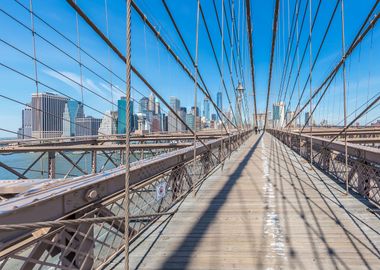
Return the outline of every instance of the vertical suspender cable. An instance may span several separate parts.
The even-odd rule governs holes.
[[[299,132],[299,153],[301,156],[301,113],[299,116],[299,126],[298,124]],[[297,68],[299,74],[300,65],[299,52],[299,48],[300,47],[296,46],[297,60]],[[299,19],[297,15],[297,23],[296,21],[297,27],[297,37],[296,35],[297,41],[297,45],[299,42]],[[298,83],[298,99],[300,99],[300,81],[298,80],[297,79]],[[297,6],[298,11],[297,12],[299,11],[299,7],[300,5],[298,1],[298,8]],[[297,108],[298,110],[297,106],[295,109],[295,113],[297,113]],[[297,126],[296,124],[295,126]]]
[[[310,4],[309,5],[309,72],[310,78],[309,82],[310,88],[310,114],[309,118],[310,132],[310,162],[311,166],[313,163],[313,159],[312,161],[313,155],[312,156],[313,147],[313,142],[312,138],[313,134],[312,132],[313,128],[313,118],[311,113],[312,111],[312,17],[311,19],[312,13],[312,0],[309,0]]]
[[[343,92],[344,112],[344,126],[345,130],[344,134],[345,144],[345,171],[344,176],[346,184],[346,194],[348,194],[348,166],[347,145],[347,105],[346,84],[346,77],[345,60],[342,67],[343,85]],[[345,37],[344,16],[344,0],[342,0],[341,3],[341,16],[342,36],[342,57],[344,57],[345,53]]]
[[[80,74],[80,82],[81,96],[81,100],[82,104],[84,103],[83,96],[83,77],[81,55],[80,38],[79,25],[78,14],[76,11],[76,28],[77,40],[78,58],[78,62]]]
[[[254,112],[255,116],[254,118],[255,122],[254,127],[258,127],[257,113],[256,100],[255,80],[254,75],[254,68],[253,53],[253,49],[252,34],[253,34],[251,22],[251,21],[250,0],[246,0],[246,13],[248,38],[249,42],[249,52],[250,58],[251,74],[252,84],[252,88],[254,103]]]
[[[198,66],[198,44],[199,26],[199,22],[200,4],[200,0],[197,0],[196,30],[195,45],[195,50],[194,71],[194,150],[193,169],[195,173],[196,157],[196,143],[197,137],[196,139],[197,129],[197,86]],[[194,189],[194,185],[193,183],[193,187]],[[194,194],[195,196],[195,191]]]
[[[36,57],[36,53],[35,34],[34,18],[33,7],[33,0],[29,0],[29,8],[31,19],[32,36],[33,56],[34,66],[35,80],[37,97],[36,99],[37,105],[36,103],[37,108],[40,108],[40,100],[38,97],[39,93],[38,74]],[[41,130],[42,125],[41,122],[41,112],[38,112],[38,117],[36,117],[36,128],[38,128],[39,134],[37,137],[40,138],[42,137]],[[42,167],[42,162],[41,165]]]
[[[276,0],[275,8],[274,13],[272,37],[271,53],[270,60],[269,75],[268,82],[268,86],[266,104],[265,118],[264,127],[264,132],[265,132],[267,124],[268,116],[268,109],[270,93],[271,84],[272,70],[273,66],[274,52],[276,40],[276,36],[278,23],[279,0]]]
[[[125,176],[125,195],[124,199],[125,219],[124,239],[125,243],[125,265],[124,269],[129,270],[129,190],[130,168],[129,156],[130,138],[130,105],[131,83],[131,0],[127,0],[126,3],[126,135],[125,162],[126,171]]]

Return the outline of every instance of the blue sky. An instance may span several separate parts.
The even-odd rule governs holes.
[[[102,117],[101,112],[114,109],[116,101],[124,92],[125,65],[118,58],[82,19],[78,19],[78,30],[75,11],[64,0],[32,0],[35,13],[63,34],[65,39],[35,17],[37,72],[40,91],[58,91],[73,98],[84,101],[88,106],[85,110],[85,114]],[[0,94],[24,103],[30,102],[31,94],[36,91],[34,67],[31,28],[30,13],[14,0],[1,0],[0,5],[0,61],[3,65],[0,69]],[[134,11],[132,21],[132,63],[167,101],[171,95],[179,97],[182,106],[189,107],[194,103],[194,84],[169,54]],[[373,96],[379,94],[380,85],[379,58],[380,31],[377,25],[347,61],[348,105],[350,114]],[[274,1],[252,1],[254,55],[258,110],[264,111],[267,88]],[[121,52],[125,52],[125,0],[76,0],[78,4],[95,23],[110,39]],[[188,57],[160,0],[136,0],[137,4],[189,69],[194,70]],[[316,89],[341,57],[341,28],[339,7],[313,73],[312,89]],[[295,0],[283,0],[281,4],[270,104],[277,101],[284,57]],[[204,24],[201,19],[199,38],[199,69],[214,99],[218,91],[223,91],[223,108],[228,110],[228,103],[206,33]],[[196,0],[166,0],[193,55],[195,54]],[[336,123],[343,119],[342,76],[340,72],[315,114],[317,122],[323,119]],[[245,17],[237,15],[244,12],[243,0],[234,0],[237,31],[241,41],[240,48],[249,111],[253,113],[253,104]],[[346,49],[351,42],[375,0],[345,0]],[[0,127],[15,131],[21,126],[21,105],[0,97]],[[315,55],[336,2],[323,0],[312,37],[312,50]],[[222,65],[221,42],[212,1],[203,0],[201,2],[219,61]],[[132,96],[136,100],[150,93],[146,86],[133,75],[132,80],[133,87]],[[227,89],[234,107],[234,96],[227,63],[224,56],[223,71]],[[304,28],[300,35],[300,55],[303,51],[308,36],[309,19],[307,11]],[[309,71],[308,50],[300,74],[301,90]],[[359,122],[363,124],[380,116],[380,109],[376,108]],[[75,47],[79,30],[82,70],[78,66],[79,53]],[[226,26],[224,22],[225,43],[230,59],[230,46]],[[204,95],[198,90],[198,107],[203,104]],[[312,12],[314,17],[319,1],[312,1]],[[221,17],[221,0],[216,0],[218,11]],[[297,97],[297,88],[290,104],[295,105]],[[18,0],[22,4],[29,7],[29,0]],[[301,105],[309,95],[308,85]],[[228,20],[230,4],[225,0]],[[301,14],[307,2],[303,0],[300,7]],[[295,74],[294,69],[289,86],[293,85]],[[1,137],[13,136],[0,131]],[[59,47],[63,53],[43,39]],[[234,72],[235,87],[238,80]],[[295,53],[293,44],[291,55]],[[85,54],[95,57],[95,61]],[[31,78],[20,75],[15,70]],[[80,87],[81,77],[84,87]]]

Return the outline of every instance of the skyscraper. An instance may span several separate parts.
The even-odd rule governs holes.
[[[175,114],[170,111],[169,110],[168,119],[168,131],[171,132],[176,132],[182,129],[181,123],[177,118]],[[170,99],[170,105],[173,110],[179,115],[180,105],[180,100],[173,96],[171,96]]]
[[[65,103],[65,107],[63,115],[63,134],[62,136],[66,137],[71,136],[75,136],[76,134],[76,129],[75,122],[76,118],[81,118],[85,117],[84,112],[83,105],[82,103],[75,100],[68,100],[66,104]]]
[[[309,112],[305,112],[305,123],[304,121],[305,125],[305,126],[310,127],[310,119],[309,121],[310,113]]]
[[[154,113],[158,115],[162,114],[161,113],[160,104],[159,102],[155,102],[155,106]]]
[[[187,111],[186,107],[180,107],[179,115],[182,120],[186,123],[186,117]],[[186,130],[186,126],[181,122],[180,123],[181,131],[185,131]]]
[[[147,97],[142,97],[139,102],[139,111],[140,113],[144,113],[146,114],[148,110],[149,100]]]
[[[193,130],[195,129],[194,122],[194,115],[190,113],[186,114],[186,123],[189,127],[190,128]]]
[[[154,112],[155,110],[155,97],[153,93],[151,93],[149,97],[148,107],[148,111]]]
[[[124,97],[120,97],[122,98],[118,100],[118,109],[117,128],[117,134],[125,134],[126,132],[126,98]],[[133,115],[134,113],[133,101],[130,101],[130,113],[129,111],[130,119],[130,131],[134,131],[135,130],[134,121]]]
[[[221,110],[223,111],[222,94],[222,92],[217,92],[217,107]]]
[[[32,108],[28,106],[26,106],[22,111],[22,127],[20,131],[21,131],[20,138],[25,139],[31,138],[32,136]]]
[[[208,98],[206,96],[204,99],[204,107],[203,116],[205,117],[206,121],[209,121],[210,119],[210,102]]]
[[[168,131],[168,116],[164,114],[162,114],[162,130],[164,131]]]
[[[199,107],[196,107],[196,115],[198,118],[199,114]],[[194,110],[194,106],[192,106],[191,109],[191,114],[195,115],[193,114],[195,114]]]
[[[117,119],[118,119],[117,112],[113,111],[106,111],[104,116],[99,127],[98,126],[98,131],[99,135],[108,135],[115,134],[117,131],[116,127]],[[125,129],[125,124],[124,126],[124,131]]]
[[[51,93],[32,93],[32,136],[36,138],[42,138],[61,137],[63,132],[63,114],[65,109],[65,105],[68,100],[67,98]]]
[[[91,116],[87,116],[87,117],[76,118],[76,136],[87,136],[98,135],[98,132],[102,119],[95,118]]]
[[[278,128],[283,127],[285,118],[285,106],[284,102],[281,102],[273,104],[273,126],[274,128]]]

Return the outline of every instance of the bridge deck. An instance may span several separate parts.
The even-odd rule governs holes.
[[[256,137],[252,137],[234,154],[224,167],[206,180],[195,197],[191,195],[183,202],[178,211],[172,218],[162,218],[156,227],[152,227],[136,242],[131,246],[130,261],[131,269],[185,269],[291,269],[379,269],[380,261],[380,217],[368,211],[366,203],[358,197],[344,195],[344,188],[339,185],[319,171],[313,169],[302,159],[268,134],[260,140]],[[121,257],[108,266],[112,269],[123,269],[123,261]]]

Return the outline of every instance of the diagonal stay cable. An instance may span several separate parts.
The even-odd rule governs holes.
[[[210,150],[209,146],[205,144],[205,143],[187,124],[177,113],[153,87],[142,75],[132,64],[131,69],[136,76],[160,99],[164,104],[175,116],[195,137],[218,161],[220,159]],[[116,47],[104,34],[92,21],[72,0],[66,0],[69,4],[95,32],[114,52],[125,64],[126,58]]]
[[[380,17],[379,13],[375,15],[371,22],[367,26],[367,23],[375,9],[380,0],[377,0],[357,33],[350,46],[337,65],[333,69],[326,78],[320,86],[315,90],[313,94],[309,99],[303,106],[293,117],[286,125],[287,128],[306,107],[310,102],[323,88],[330,80],[332,78],[334,78],[346,60],[352,53],[355,49],[367,35],[371,29],[373,29],[377,22]],[[300,105],[298,103],[297,107]]]

